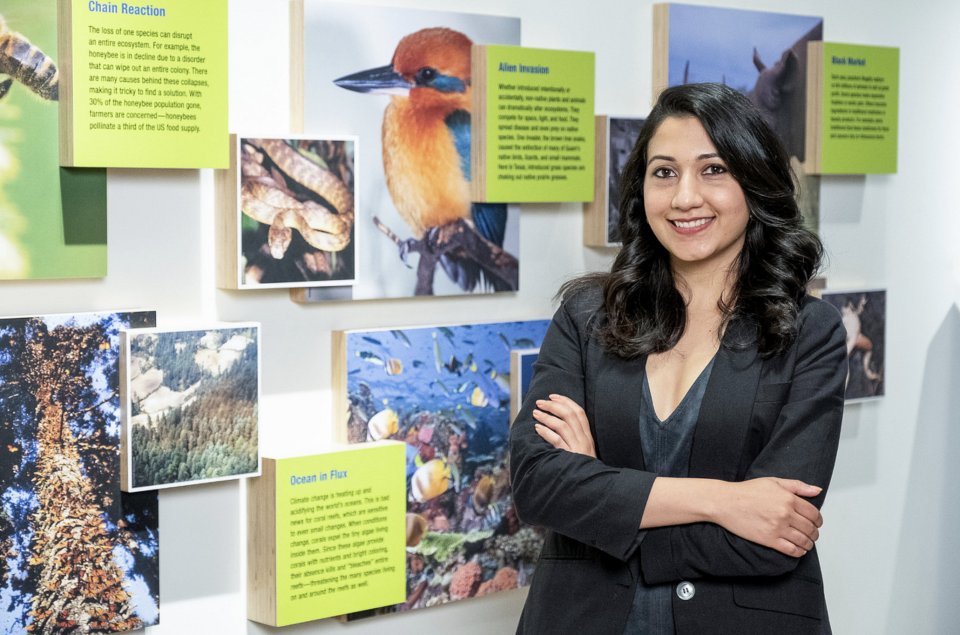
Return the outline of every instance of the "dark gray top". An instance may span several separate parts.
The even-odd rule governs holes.
[[[654,409],[649,384],[645,374],[643,379],[640,418],[640,431],[642,452],[646,469],[664,477],[686,478],[688,474],[690,457],[695,429],[702,401],[714,362],[712,358],[677,407],[665,421],[660,421]],[[638,583],[623,635],[675,635],[672,603],[673,584],[646,585],[641,577]],[[641,542],[646,532],[638,530],[637,543]]]

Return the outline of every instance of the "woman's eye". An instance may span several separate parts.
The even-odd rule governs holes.
[[[666,167],[661,167],[654,170],[652,174],[658,178],[668,178],[674,175],[673,171]]]
[[[711,175],[715,175],[724,174],[728,171],[724,166],[717,164],[712,164],[706,168],[705,173]]]

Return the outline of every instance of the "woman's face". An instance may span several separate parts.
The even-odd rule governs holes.
[[[691,117],[667,117],[658,127],[647,148],[647,162],[644,180],[644,199],[647,220],[661,244],[669,251],[674,270],[731,269],[743,245],[749,215],[746,201],[741,187],[728,170],[699,120]]]

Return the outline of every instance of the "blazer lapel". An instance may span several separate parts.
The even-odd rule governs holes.
[[[763,365],[755,345],[735,347],[729,345],[751,340],[754,332],[741,323],[730,323],[723,338],[724,343],[718,351],[700,408],[689,465],[689,477],[714,478],[731,481],[736,479],[740,459],[747,432]]]
[[[645,470],[639,428],[640,409],[646,360],[645,356],[632,360],[624,360],[613,355],[604,354],[599,362],[596,383],[593,424],[599,459],[609,466]]]

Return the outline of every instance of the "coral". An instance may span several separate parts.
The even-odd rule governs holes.
[[[449,589],[450,599],[461,599],[472,597],[476,593],[482,578],[482,570],[479,564],[471,561],[458,568],[455,573]]]
[[[543,541],[543,537],[530,527],[524,527],[512,535],[504,535],[496,537],[494,549],[503,554],[507,562],[535,562],[538,557]]]
[[[476,597],[507,590],[516,589],[518,586],[518,571],[508,566],[497,571],[496,575],[490,580],[481,584],[476,593]]]

